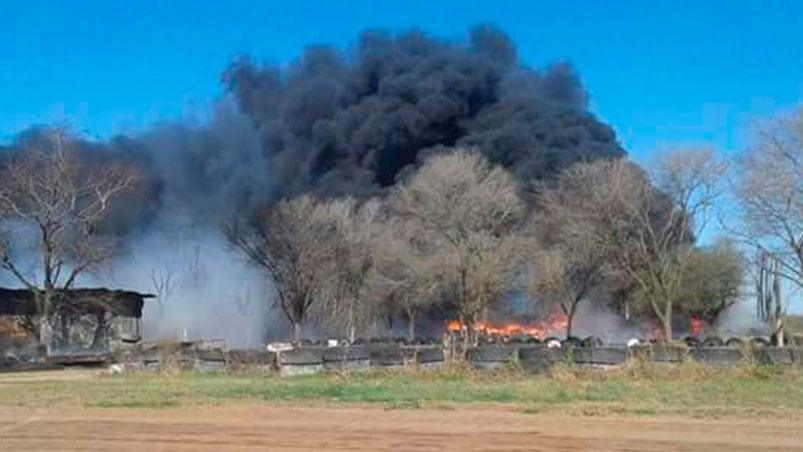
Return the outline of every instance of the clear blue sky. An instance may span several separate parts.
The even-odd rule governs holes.
[[[526,64],[542,66],[557,59],[568,59],[578,67],[591,94],[593,111],[616,128],[625,147],[640,161],[654,149],[704,143],[726,151],[743,146],[749,121],[803,103],[803,1],[643,1],[621,2],[583,1],[337,1],[226,2],[184,1],[155,2],[110,1],[0,1],[0,140],[5,140],[31,123],[65,122],[91,136],[106,137],[113,133],[139,129],[155,122],[190,116],[203,117],[207,104],[220,96],[219,75],[234,55],[248,53],[263,61],[282,62],[295,58],[306,45],[325,42],[344,47],[353,42],[358,32],[368,27],[401,30],[416,26],[439,37],[462,39],[469,24],[491,21],[512,35]]]

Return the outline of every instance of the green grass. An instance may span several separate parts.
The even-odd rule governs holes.
[[[668,370],[628,368],[612,372],[583,372],[561,366],[547,376],[530,376],[514,372],[482,374],[461,370],[439,373],[320,375],[284,379],[273,375],[238,373],[216,374],[134,374],[64,379],[56,372],[33,379],[0,379],[0,406],[168,409],[203,404],[219,405],[236,402],[270,403],[374,404],[389,409],[452,409],[465,404],[503,406],[529,413],[538,413],[559,410],[586,415],[619,414],[645,415],[668,414],[684,414],[712,416],[782,412],[792,415],[803,414],[803,376],[795,371],[753,367],[727,371],[717,371],[690,365]]]

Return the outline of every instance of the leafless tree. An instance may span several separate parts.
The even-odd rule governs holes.
[[[598,180],[609,175],[610,163],[602,162],[598,164],[581,164],[568,168],[553,182],[541,184],[536,190],[538,211],[537,229],[540,248],[536,253],[535,275],[529,283],[530,294],[534,299],[550,301],[556,304],[567,317],[566,336],[571,336],[575,316],[579,305],[601,287],[606,280],[611,252],[611,242],[606,236],[607,219],[603,218],[604,211],[600,211],[601,204],[596,204],[595,193],[599,188]]]
[[[334,265],[330,266],[331,274],[323,281],[325,293],[324,303],[320,312],[322,322],[345,328],[347,339],[354,341],[358,330],[364,329],[371,324],[377,312],[377,305],[368,293],[369,276],[373,266],[373,238],[377,232],[380,204],[376,199],[363,202],[350,198],[328,200],[322,204],[322,220],[331,223],[331,233],[328,237],[331,242],[330,247],[335,250]]]
[[[253,315],[253,310],[251,294],[250,290],[246,290],[245,295],[235,295],[234,302],[240,317],[249,318]],[[247,347],[251,347],[253,323],[251,322],[245,322],[245,336],[247,339]]]
[[[756,286],[757,315],[759,319],[771,325],[773,329],[773,336],[778,347],[784,347],[784,322],[786,314],[786,306],[782,291],[780,264],[777,258],[759,249],[756,258],[756,276],[755,280]]]
[[[514,276],[524,257],[526,242],[520,233],[526,214],[525,206],[517,194],[515,181],[510,173],[500,167],[492,166],[477,153],[459,150],[452,153],[433,156],[405,183],[401,184],[392,196],[391,205],[394,213],[403,220],[410,233],[427,242],[426,246],[440,257],[443,275],[462,321],[470,331],[486,312],[490,305],[504,294],[513,290]]]
[[[655,165],[651,178],[640,176],[637,171],[631,170],[614,176],[613,180],[618,188],[618,194],[611,217],[614,233],[610,235],[616,248],[619,267],[637,283],[642,299],[646,301],[662,325],[664,337],[668,340],[672,340],[672,320],[675,306],[682,292],[686,271],[696,238],[704,229],[719,192],[717,187],[725,169],[710,150],[683,150],[665,154]]]
[[[538,252],[536,256],[535,275],[531,283],[530,292],[534,298],[551,302],[557,305],[567,318],[566,331],[566,338],[572,336],[574,320],[579,304],[593,295],[595,290],[603,279],[602,268],[604,264],[600,249],[579,244],[573,243],[565,245],[554,245],[547,249]]]
[[[175,277],[172,267],[165,265],[160,268],[152,268],[149,273],[150,282],[155,295],[155,299],[158,304],[158,308],[160,317],[164,313],[164,309],[175,291]]]
[[[778,264],[775,270],[783,278],[799,288],[803,288],[803,109],[796,114],[779,117],[761,126],[755,136],[753,146],[742,156],[736,190],[740,208],[740,221],[737,227],[727,228],[743,241],[772,258]]]
[[[307,321],[314,303],[323,297],[321,291],[328,287],[326,280],[330,275],[337,250],[331,237],[334,232],[334,225],[329,221],[321,202],[308,196],[280,201],[251,225],[245,225],[241,222],[233,221],[224,225],[224,231],[231,244],[248,258],[251,263],[263,269],[274,284],[278,305],[293,327],[294,339],[298,341],[302,336],[302,326]]]
[[[569,217],[561,221],[562,234],[577,237],[586,237],[589,245],[597,250],[588,252],[592,263],[601,254],[613,265],[612,272],[617,279],[634,283],[637,299],[642,300],[661,323],[665,338],[672,339],[672,320],[675,306],[681,296],[686,270],[696,237],[705,226],[708,214],[716,199],[718,182],[725,168],[708,150],[688,150],[666,154],[657,163],[651,176],[624,159],[581,164],[570,170],[576,174],[572,177],[586,187]]]
[[[796,288],[803,288],[803,109],[794,114],[781,115],[758,126],[751,147],[741,156],[735,192],[738,200],[739,216],[736,226],[728,227],[729,231],[744,243],[757,250],[756,271],[759,317],[772,324],[777,341],[783,344],[785,308],[781,295],[781,288],[785,282]]]
[[[0,267],[9,272],[25,287],[33,292],[37,311],[40,317],[39,334],[41,342],[50,346],[52,341],[53,321],[56,316],[60,291],[72,288],[81,275],[108,261],[116,250],[115,241],[103,231],[103,224],[114,202],[135,188],[138,178],[137,171],[133,167],[91,162],[79,158],[70,150],[68,137],[62,130],[52,131],[50,149],[28,148],[17,151],[0,169],[0,225],[2,229],[0,244]],[[23,261],[30,256],[20,250],[21,234],[33,237],[37,264],[33,276],[27,272],[28,264]],[[62,335],[65,340],[68,333],[62,324]]]
[[[407,225],[405,219],[394,217],[381,224],[381,233],[375,236],[374,247],[374,269],[371,275],[371,286],[375,297],[386,302],[392,311],[401,312],[407,322],[409,340],[414,339],[416,334],[416,323],[422,310],[439,302],[443,291],[442,266],[437,252],[430,248],[426,240],[412,232],[416,229]]]

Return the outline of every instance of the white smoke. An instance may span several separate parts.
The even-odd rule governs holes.
[[[760,320],[759,320],[755,312],[755,303],[750,300],[741,299],[721,313],[714,326],[718,336],[725,338],[727,337],[740,336],[740,337],[771,334],[770,327]]]
[[[146,300],[143,314],[143,334],[146,339],[224,339],[230,348],[257,347],[268,338],[280,337],[287,333],[285,323],[273,307],[273,292],[264,274],[248,264],[241,256],[229,248],[219,231],[173,222],[152,227],[144,234],[128,242],[127,253],[115,260],[107,274],[93,276],[97,283],[153,294],[158,298]]]
[[[579,304],[574,322],[573,335],[580,338],[591,336],[597,337],[607,344],[625,344],[632,338],[647,339],[653,337],[649,326],[640,321],[628,320],[622,315],[612,311],[608,306],[595,300],[585,300]]]

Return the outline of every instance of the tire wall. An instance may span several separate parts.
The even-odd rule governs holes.
[[[764,365],[803,366],[803,348],[790,348],[761,347],[750,349],[723,346],[687,348],[676,346],[648,345],[629,348],[623,346],[575,347],[549,348],[542,345],[519,344],[482,346],[469,349],[466,355],[467,364],[475,369],[499,370],[515,362],[525,371],[531,373],[542,373],[557,363],[570,362],[578,366],[601,367],[621,366],[630,358],[671,365],[691,359],[704,365],[721,367],[732,366],[748,361]],[[347,347],[321,348],[301,348],[278,353],[274,357],[262,352],[240,351],[230,353],[228,359],[231,364],[266,366],[275,363],[282,375],[298,375],[325,371],[358,371],[372,368],[400,370],[416,368],[424,370],[439,369],[444,366],[444,354],[441,347],[435,346],[404,347],[386,344]]]
[[[702,347],[691,350],[691,355],[694,360],[706,365],[715,366],[732,366],[741,363],[747,358],[740,348],[729,347]]]
[[[567,357],[566,349],[560,348],[549,348],[541,346],[520,347],[518,354],[519,363],[524,371],[537,374],[547,371],[552,365],[566,361]]]
[[[394,346],[378,345],[380,346],[369,346],[370,363],[371,367],[390,369],[403,369],[407,361],[406,355],[402,347]]]
[[[616,347],[590,347],[588,348],[575,348],[572,350],[573,354],[573,363],[578,364],[612,366],[624,364],[627,358],[627,349]]]
[[[363,371],[369,369],[371,363],[369,350],[365,347],[361,346],[354,346],[352,347],[335,347],[324,349],[322,356],[323,360],[323,366],[325,370],[342,372],[345,371]]]
[[[637,359],[659,363],[681,363],[689,358],[689,351],[686,347],[658,344],[653,345],[646,345],[634,347],[629,350],[631,357]]]
[[[471,348],[467,351],[466,360],[469,365],[477,369],[483,369],[492,370],[504,368],[517,360],[518,349],[516,346],[504,345],[498,346],[484,346]]]

